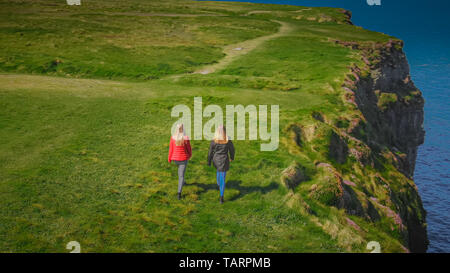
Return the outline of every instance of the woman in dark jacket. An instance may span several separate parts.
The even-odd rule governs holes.
[[[229,170],[230,162],[234,160],[235,153],[234,146],[231,140],[229,140],[226,134],[226,128],[223,126],[219,126],[216,131],[214,138],[211,142],[208,154],[208,165],[210,166],[212,161],[217,171],[217,183],[219,187],[220,191],[220,203],[224,203],[223,197],[224,193],[225,185],[226,172]]]

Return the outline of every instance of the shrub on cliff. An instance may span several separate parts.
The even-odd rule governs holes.
[[[396,94],[394,93],[381,93],[379,96],[377,106],[382,110],[386,110],[391,103],[393,103],[397,102],[398,99]]]
[[[317,166],[320,171],[318,175],[318,179],[319,183],[311,186],[309,196],[310,197],[326,205],[338,207],[344,193],[341,178],[337,174],[332,166],[326,163],[319,163]]]

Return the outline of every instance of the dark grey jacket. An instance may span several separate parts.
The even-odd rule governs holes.
[[[226,144],[222,144],[216,143],[212,140],[210,144],[210,146],[208,154],[208,165],[210,166],[212,161],[217,171],[218,171],[222,172],[230,170],[229,169],[230,157],[232,161],[233,160],[234,160],[235,153],[234,146],[231,140],[229,140]]]

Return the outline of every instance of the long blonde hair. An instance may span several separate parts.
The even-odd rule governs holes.
[[[176,130],[173,136],[172,137],[175,141],[176,146],[180,146],[184,145],[184,141],[185,137],[184,127],[182,123],[177,125]]]
[[[219,125],[221,126],[218,126],[215,132],[214,137],[213,139],[215,143],[224,144],[228,142],[228,137],[226,133],[226,129],[223,125]]]

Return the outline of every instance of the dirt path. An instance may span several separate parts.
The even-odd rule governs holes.
[[[249,16],[255,14],[268,14],[273,13],[273,11],[257,10],[253,11],[251,11],[247,13],[244,15],[242,16]],[[294,12],[298,13],[301,12],[311,10],[311,8],[306,8],[302,9],[293,11],[287,11],[284,13]]]
[[[247,54],[266,41],[287,35],[292,29],[291,25],[285,22],[277,21],[273,20],[273,22],[279,23],[280,25],[278,32],[270,35],[259,37],[251,40],[247,40],[239,43],[229,45],[224,48],[224,53],[227,55],[217,63],[203,67],[193,73],[196,74],[209,74],[224,68],[237,58],[243,55]]]
[[[302,9],[294,11],[295,12],[299,13],[300,12],[311,10],[311,8],[306,8]]]
[[[227,15],[217,13],[213,13],[195,14],[186,14],[166,13],[146,13],[126,12],[117,12],[113,13],[108,13],[108,15],[117,16],[115,15],[132,16],[155,17],[196,17],[215,16],[225,16]]]

